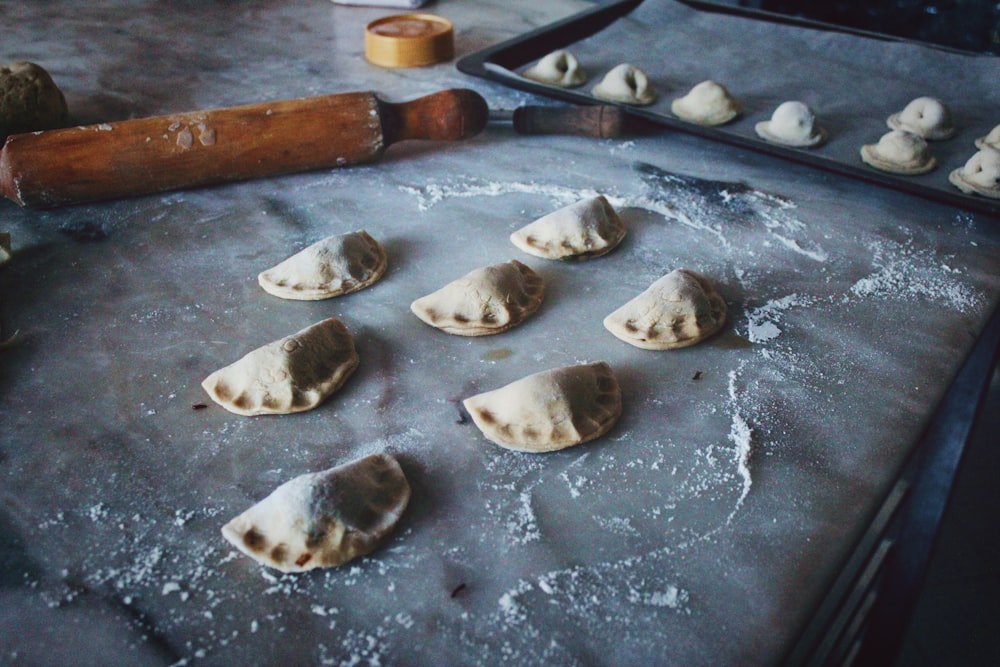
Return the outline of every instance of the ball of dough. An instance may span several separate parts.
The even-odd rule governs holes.
[[[903,110],[890,116],[887,120],[887,124],[891,129],[907,131],[928,140],[940,140],[950,138],[956,132],[951,119],[950,111],[944,103],[934,97],[918,97],[907,104]]]
[[[818,123],[813,109],[801,101],[786,101],[778,106],[773,113],[770,120],[758,122],[755,127],[757,134],[762,138],[771,142],[794,147],[817,147],[826,140],[826,132]]]
[[[0,67],[0,144],[4,141],[8,135],[55,128],[65,125],[68,111],[64,96],[44,69],[36,64],[28,62],[18,62]]]
[[[967,194],[979,194],[986,197],[1000,199],[1000,150],[987,147],[979,151],[970,158],[962,168],[954,170],[948,175],[951,183]]]
[[[936,158],[929,153],[927,142],[921,136],[901,130],[892,130],[881,137],[877,143],[864,145],[861,149],[861,156],[864,162],[877,169],[888,172],[905,175],[915,175],[928,172],[936,166]]]

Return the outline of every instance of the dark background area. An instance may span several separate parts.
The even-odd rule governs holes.
[[[808,0],[741,0],[738,5],[804,18],[931,43],[952,48],[981,53],[1000,54],[1000,2],[992,0],[886,0],[817,2]]]

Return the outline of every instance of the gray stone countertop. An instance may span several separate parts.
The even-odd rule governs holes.
[[[492,126],[474,139],[455,144],[404,143],[374,164],[39,212],[0,201],[0,230],[12,233],[14,259],[0,270],[0,327],[11,341],[0,353],[0,660],[16,664],[191,664],[776,664],[789,649],[866,527],[1000,297],[999,221],[672,131],[613,139],[523,136]],[[463,75],[452,64],[388,71],[363,60],[363,25],[392,10],[338,7],[326,1],[250,3],[54,2],[1,3],[2,61],[31,60],[46,67],[67,96],[73,122],[79,124],[365,89],[397,102],[451,87],[473,87],[498,109],[548,101]],[[285,481],[381,450],[397,455],[414,491],[399,529],[382,549],[339,568],[288,576],[261,567],[223,541],[219,527]],[[542,369],[599,359],[612,364],[623,387],[625,414],[608,436],[546,456],[513,453],[487,442],[459,409],[461,399]],[[315,411],[247,419],[209,402],[200,380],[253,349],[330,316],[341,318],[355,337],[362,364],[341,391]],[[465,339],[430,329],[409,312],[409,302],[478,267],[512,259],[523,261],[545,278],[546,301],[526,324],[498,336]],[[729,303],[724,332],[693,348],[653,353],[625,345],[602,328],[603,317],[667,272],[683,266],[709,275]],[[285,302],[259,289],[256,274],[322,237],[363,228],[386,245],[388,274],[367,290],[323,302]],[[630,229],[621,247],[605,257],[575,264],[525,256],[507,241],[511,231],[556,208],[595,193],[605,193]],[[438,2],[427,8],[454,21],[458,56],[579,11],[586,2]]]

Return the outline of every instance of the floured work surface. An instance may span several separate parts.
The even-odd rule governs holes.
[[[516,37],[507,49],[481,62],[475,56],[468,58],[469,71],[532,91],[583,103],[602,103],[590,90],[616,65],[629,62],[642,70],[658,93],[656,100],[647,106],[627,106],[633,113],[701,136],[739,145],[940,201],[997,215],[1000,211],[998,200],[963,193],[948,181],[949,172],[962,167],[978,151],[973,142],[1000,123],[1000,57],[967,54],[916,43],[792,25],[693,8],[674,0],[644,0],[638,7],[588,38],[563,45],[572,28],[554,23],[547,37],[576,56],[589,78],[584,85],[570,89],[540,84],[520,76],[535,61],[521,62]],[[929,144],[939,166],[925,175],[900,176],[868,167],[860,158],[861,145],[876,143],[888,130],[887,117],[902,110],[913,99],[927,96],[938,98],[950,107],[957,130],[953,138]],[[811,106],[829,138],[821,147],[806,149],[791,148],[765,141],[755,131],[755,123],[768,120],[781,103],[797,99]],[[705,127],[683,121],[671,112],[671,102],[687,94],[696,84],[709,79],[724,85],[743,107],[740,117],[725,125]]]
[[[1000,294],[1000,235],[994,220],[680,134],[607,141],[570,137],[535,138],[495,128],[469,143],[446,146],[396,146],[376,165],[46,212],[0,207],[0,228],[13,232],[14,258],[0,273],[3,336],[19,333],[0,355],[0,524],[4,548],[0,584],[0,661],[33,664],[169,663],[462,664],[774,664],[787,652],[877,507]],[[248,100],[247,89],[275,99],[318,91],[331,44],[342,90],[376,89],[401,100],[470,81],[447,66],[402,73],[371,68],[337,33],[376,14],[282,2],[273,9],[205,9],[201,16],[138,14],[136,22],[164,21],[158,34],[225,33],[214,54],[186,51],[174,41],[143,45],[176,73],[144,71],[119,43],[97,45],[81,56],[103,71],[104,85],[189,92],[179,103],[136,93],[151,112]],[[285,481],[383,450],[396,455],[410,483],[413,498],[389,544],[341,568],[287,576],[261,567],[225,542],[219,528]],[[547,368],[598,360],[610,362],[621,385],[625,413],[607,436],[544,456],[511,452],[488,442],[459,408],[460,400]],[[341,319],[355,338],[361,364],[339,392],[318,409],[294,415],[242,418],[214,405],[198,384],[206,375],[250,351],[328,317]],[[410,302],[473,269],[513,259],[529,265],[546,279],[546,299],[531,319],[504,334],[476,338],[451,336],[426,326],[409,311]],[[724,332],[693,348],[663,352],[640,351],[603,330],[602,318],[678,266],[710,275],[729,304]],[[328,301],[286,302],[259,289],[256,274],[318,239],[361,228],[380,240],[390,259],[385,277],[367,289]],[[507,236],[536,217],[594,193],[605,194],[630,230],[618,249],[585,263],[551,262],[520,253]],[[439,8],[469,31],[502,37],[512,18],[463,3]],[[120,99],[94,95],[91,80],[66,75],[69,104],[113,114]],[[473,80],[494,106],[509,108],[529,98],[499,86]],[[271,47],[260,66],[248,70],[239,54]],[[301,39],[266,32],[293,16]],[[188,74],[207,59],[217,68],[193,84]],[[292,73],[275,90],[272,72]],[[77,71],[57,58],[53,73]]]

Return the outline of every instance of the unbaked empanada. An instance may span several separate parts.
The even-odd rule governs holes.
[[[953,170],[949,175],[950,182],[968,195],[975,193],[989,198],[1000,199],[1000,150],[987,147],[980,150],[969,159],[963,167]]]
[[[1000,151],[1000,125],[997,125],[985,135],[974,140],[975,146],[979,149],[992,148]]]
[[[375,454],[325,471],[301,475],[281,485],[268,496],[223,526],[222,535],[238,549],[260,563],[285,572],[300,572],[320,567],[333,567],[373,551],[392,530],[400,518],[410,499],[410,487],[397,461],[387,454]]]
[[[510,236],[511,242],[524,252],[547,259],[587,258],[603,255],[615,248],[625,236],[627,230],[614,209],[602,194],[569,205],[548,214],[521,228]]]
[[[925,173],[935,168],[937,161],[935,157],[929,153],[927,141],[921,136],[903,130],[892,130],[881,137],[877,143],[863,145],[860,150],[862,160],[867,164],[882,171],[906,175],[915,175]]]
[[[355,232],[328,237],[308,247],[258,275],[258,282],[265,291],[282,298],[297,300],[320,300],[356,291],[373,284],[383,275],[387,266],[387,256],[382,246],[363,229]]]
[[[909,132],[917,135],[927,140],[941,140],[949,138],[955,133],[955,128],[952,122],[950,111],[946,105],[938,99],[924,96],[914,99],[906,105],[902,111],[891,114],[887,120],[887,124],[891,129]]]
[[[533,374],[498,389],[467,398],[462,402],[477,426],[488,439],[508,449],[529,452],[544,452],[558,450],[594,439],[604,434],[616,423],[622,412],[621,391],[612,369],[605,361],[589,364],[563,367]]]
[[[597,98],[608,101],[637,105],[649,105],[655,101],[657,94],[645,73],[637,67],[627,63],[623,63],[610,70],[599,83],[592,88],[592,94]]]
[[[793,100],[784,102],[777,107],[768,121],[760,121],[755,126],[756,133],[762,138],[770,142],[794,147],[807,148],[816,147],[822,144],[826,138],[826,132],[818,123],[813,109],[801,101]]]
[[[556,50],[546,55],[535,64],[524,72],[525,77],[541,83],[563,87],[575,87],[583,84],[587,78],[576,57],[567,50]]]
[[[605,328],[618,338],[637,347],[653,350],[661,350],[685,347],[695,344],[716,333],[724,325],[727,309],[724,299],[704,276],[688,269],[677,269],[660,278],[642,293],[603,319]]]
[[[352,336],[344,325],[336,318],[329,318],[289,336],[256,349],[232,364],[214,372],[201,383],[203,387],[214,401],[231,412],[242,415],[285,414],[308,410],[315,407],[338,389],[355,370],[359,362]]]
[[[543,279],[529,267],[515,260],[508,262],[477,269],[430,294],[415,300],[411,305],[411,310],[416,316],[429,325],[454,335],[477,336],[501,333],[519,324],[537,310],[543,300],[544,286]]]
[[[687,95],[676,99],[671,104],[671,110],[675,115],[684,120],[706,126],[713,126],[725,124],[734,118],[740,113],[742,108],[740,104],[723,85],[711,80],[707,80],[699,83],[693,87]]]

